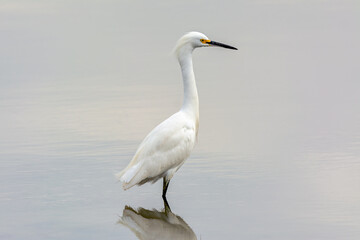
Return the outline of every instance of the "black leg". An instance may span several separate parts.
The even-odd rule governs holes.
[[[167,196],[163,197],[164,205],[164,209],[166,214],[169,214],[167,213],[171,212],[171,210],[168,202],[167,201],[166,197]]]
[[[170,179],[168,182],[165,178],[164,176],[163,181],[163,191],[162,196],[165,201],[166,197],[166,193],[169,185]]]

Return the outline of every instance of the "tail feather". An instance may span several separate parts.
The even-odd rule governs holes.
[[[122,182],[122,186],[125,191],[138,183],[132,181],[138,172],[140,168],[141,164],[139,163],[137,163],[137,164],[129,168],[127,168],[120,172],[115,175],[117,179],[118,179]]]

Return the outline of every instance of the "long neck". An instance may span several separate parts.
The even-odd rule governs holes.
[[[184,89],[184,97],[183,104],[181,110],[186,112],[193,116],[196,120],[198,120],[199,114],[199,102],[197,90],[194,73],[193,71],[192,56],[192,51],[185,51],[178,55],[178,59],[180,64],[182,73]]]

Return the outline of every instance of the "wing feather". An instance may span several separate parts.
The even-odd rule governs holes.
[[[137,184],[142,184],[148,181],[152,181],[154,182],[163,176],[168,170],[176,167],[182,164],[190,154],[195,144],[196,134],[195,126],[189,121],[187,119],[183,112],[178,112],[161,123],[148,134],[140,145],[129,165],[121,172],[117,176],[123,183],[123,188],[127,189]]]

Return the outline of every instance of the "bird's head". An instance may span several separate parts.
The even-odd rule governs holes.
[[[183,36],[179,39],[174,50],[174,51],[177,55],[182,52],[187,51],[188,51],[192,52],[195,48],[202,47],[210,47],[212,46],[217,47],[221,47],[230,49],[237,50],[237,48],[221,43],[214,41],[210,40],[207,36],[199,32],[189,32]]]

